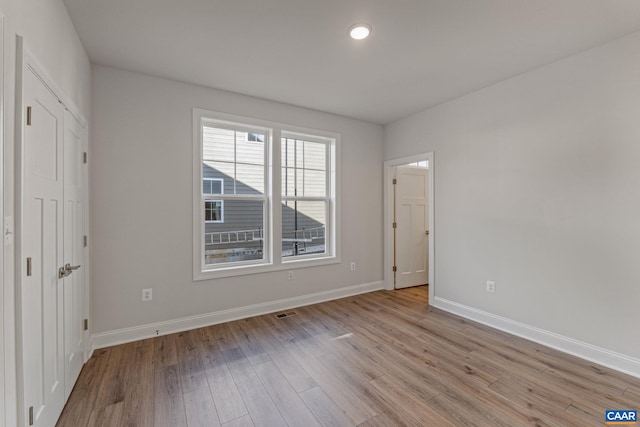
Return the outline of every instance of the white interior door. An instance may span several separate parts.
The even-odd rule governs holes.
[[[84,175],[83,153],[84,149],[84,128],[69,112],[65,110],[64,121],[65,128],[64,141],[64,264],[71,266],[70,274],[63,278],[64,300],[65,370],[65,399],[70,394],[82,368],[84,360],[84,308],[85,274],[84,245],[83,241],[85,210],[83,181]]]
[[[22,361],[24,389],[25,419],[37,426],[54,426],[65,402],[64,349],[63,281],[58,278],[58,268],[63,265],[63,107],[31,69],[26,68],[24,78],[24,102],[25,114],[23,150],[23,233],[22,237],[23,253],[26,259],[22,260],[21,319]]]
[[[395,288],[402,288],[428,284],[428,226],[429,222],[428,195],[428,169],[423,167],[409,166],[397,166],[396,171],[395,200],[395,263],[396,267],[395,282]]]

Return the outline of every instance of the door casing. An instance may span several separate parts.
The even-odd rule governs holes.
[[[418,154],[386,161],[384,163],[384,197],[383,201],[384,205],[384,224],[383,228],[384,234],[384,288],[388,290],[394,290],[393,258],[394,250],[393,229],[392,225],[393,221],[393,185],[392,181],[395,167],[425,160],[429,161],[429,192],[428,196],[429,222],[429,229],[430,233],[428,237],[429,247],[428,263],[429,269],[429,304],[432,304],[434,298],[437,285],[435,278],[435,237],[436,233],[435,222],[434,182],[435,170],[435,160],[434,151]]]

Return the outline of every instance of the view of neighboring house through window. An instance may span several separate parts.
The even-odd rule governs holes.
[[[267,200],[265,193],[265,133],[249,132],[219,125],[203,123],[202,130],[202,167],[204,227],[204,265],[264,259],[265,227],[265,208]],[[247,135],[253,135],[250,142]]]
[[[297,267],[336,261],[336,152],[337,136],[319,131],[317,135],[302,133],[263,121],[239,123],[218,119],[215,113],[208,114],[202,110],[193,110],[197,134],[194,140],[194,160],[198,177],[196,205],[200,213],[194,225],[194,241],[199,247],[200,262],[194,265],[194,277],[207,278],[206,274],[225,269],[225,275],[242,273],[241,267],[276,269],[288,262],[295,262]]]
[[[329,205],[329,185],[327,162],[330,144],[323,140],[313,141],[306,137],[283,136],[281,143],[282,185],[282,256],[287,257],[308,254],[322,254],[326,252],[325,237],[325,231],[327,212]]]

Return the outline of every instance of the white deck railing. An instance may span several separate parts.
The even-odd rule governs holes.
[[[262,241],[264,238],[263,229],[255,229],[253,230],[243,230],[205,233],[205,245],[216,245],[236,243]],[[282,238],[282,242],[302,242],[309,243],[319,239],[324,239],[325,235],[325,226],[296,230],[291,238]]]
[[[259,241],[263,240],[263,229],[256,229],[254,230],[243,230],[220,232],[215,232],[205,233],[205,245],[214,245],[234,243],[249,242]]]

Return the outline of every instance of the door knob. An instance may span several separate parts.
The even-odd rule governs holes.
[[[58,276],[59,278],[63,278],[68,276],[75,270],[79,269],[82,265],[72,266],[68,263],[63,267],[59,268]]]
[[[429,230],[426,230],[425,233],[427,235],[429,235]]]
[[[58,279],[66,277],[72,273],[72,270],[68,270],[65,268],[66,266],[64,267],[60,267],[58,273]]]

